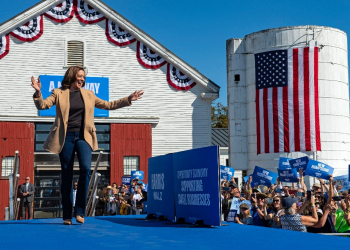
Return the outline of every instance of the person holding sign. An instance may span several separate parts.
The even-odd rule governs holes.
[[[45,150],[59,155],[61,166],[61,173],[62,177],[61,188],[63,215],[63,223],[66,225],[71,225],[72,213],[72,203],[70,198],[72,187],[74,156],[76,151],[78,156],[80,172],[75,209],[77,222],[84,223],[85,210],[87,201],[87,195],[90,178],[91,161],[92,151],[98,150],[96,131],[94,124],[94,108],[113,110],[131,105],[131,102],[141,99],[143,94],[142,90],[136,91],[130,95],[119,100],[108,102],[96,97],[93,91],[84,89],[85,83],[85,72],[83,67],[77,66],[72,66],[66,72],[62,82],[62,87],[58,89],[54,89],[49,97],[44,100],[41,93],[41,87],[40,78],[37,82],[32,75],[31,80],[31,85],[35,90],[33,97],[35,105],[38,110],[50,109],[54,105],[56,105],[56,114],[55,121],[43,146]]]
[[[269,220],[266,220],[264,215],[265,199],[267,196],[263,193],[259,193],[255,195],[257,196],[255,198],[253,194],[251,197],[252,203],[252,208],[251,210],[253,214],[252,216],[253,218],[253,225],[256,226],[260,226],[267,227],[268,225]],[[269,213],[272,211],[269,209],[267,209],[267,213]]]

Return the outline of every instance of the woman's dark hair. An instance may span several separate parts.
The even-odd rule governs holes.
[[[77,73],[81,70],[83,70],[85,74],[84,68],[80,66],[71,66],[66,72],[64,77],[62,81],[62,85],[61,89],[63,90],[68,89],[72,86],[70,85],[76,81],[76,77]],[[83,88],[85,85],[85,80],[82,86]]]

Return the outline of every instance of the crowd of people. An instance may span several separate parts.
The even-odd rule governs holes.
[[[96,208],[96,215],[128,215],[133,214],[138,215],[146,212],[145,209],[145,203],[147,200],[147,192],[145,189],[145,185],[137,179],[133,179],[130,185],[121,184],[123,185],[118,186],[116,182],[111,185],[106,185],[103,189],[98,191],[99,200],[98,204]]]
[[[266,186],[251,186],[252,180],[251,175],[247,181],[240,190],[233,177],[230,181],[222,181],[222,213],[225,221],[228,219],[233,198],[237,198],[240,202],[239,210],[234,218],[234,222],[240,224],[250,225],[305,232],[316,233],[350,233],[350,196],[349,191],[340,191],[343,187],[340,185],[336,185],[331,174],[327,185],[323,179],[318,179],[320,183],[316,183],[312,186],[312,190],[307,190],[304,180],[302,169],[297,183],[294,183],[290,186],[282,186],[282,182],[277,179],[276,185]]]

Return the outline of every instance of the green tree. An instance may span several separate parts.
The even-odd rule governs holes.
[[[211,122],[212,128],[228,128],[228,107],[221,104],[222,103],[217,103],[217,104],[212,106],[211,109]]]

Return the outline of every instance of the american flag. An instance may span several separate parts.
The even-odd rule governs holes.
[[[321,150],[319,119],[318,86],[318,47],[305,47],[303,48],[293,48],[285,50],[276,50],[255,54],[256,92],[256,114],[257,136],[257,154],[286,152],[309,151],[317,151]]]

